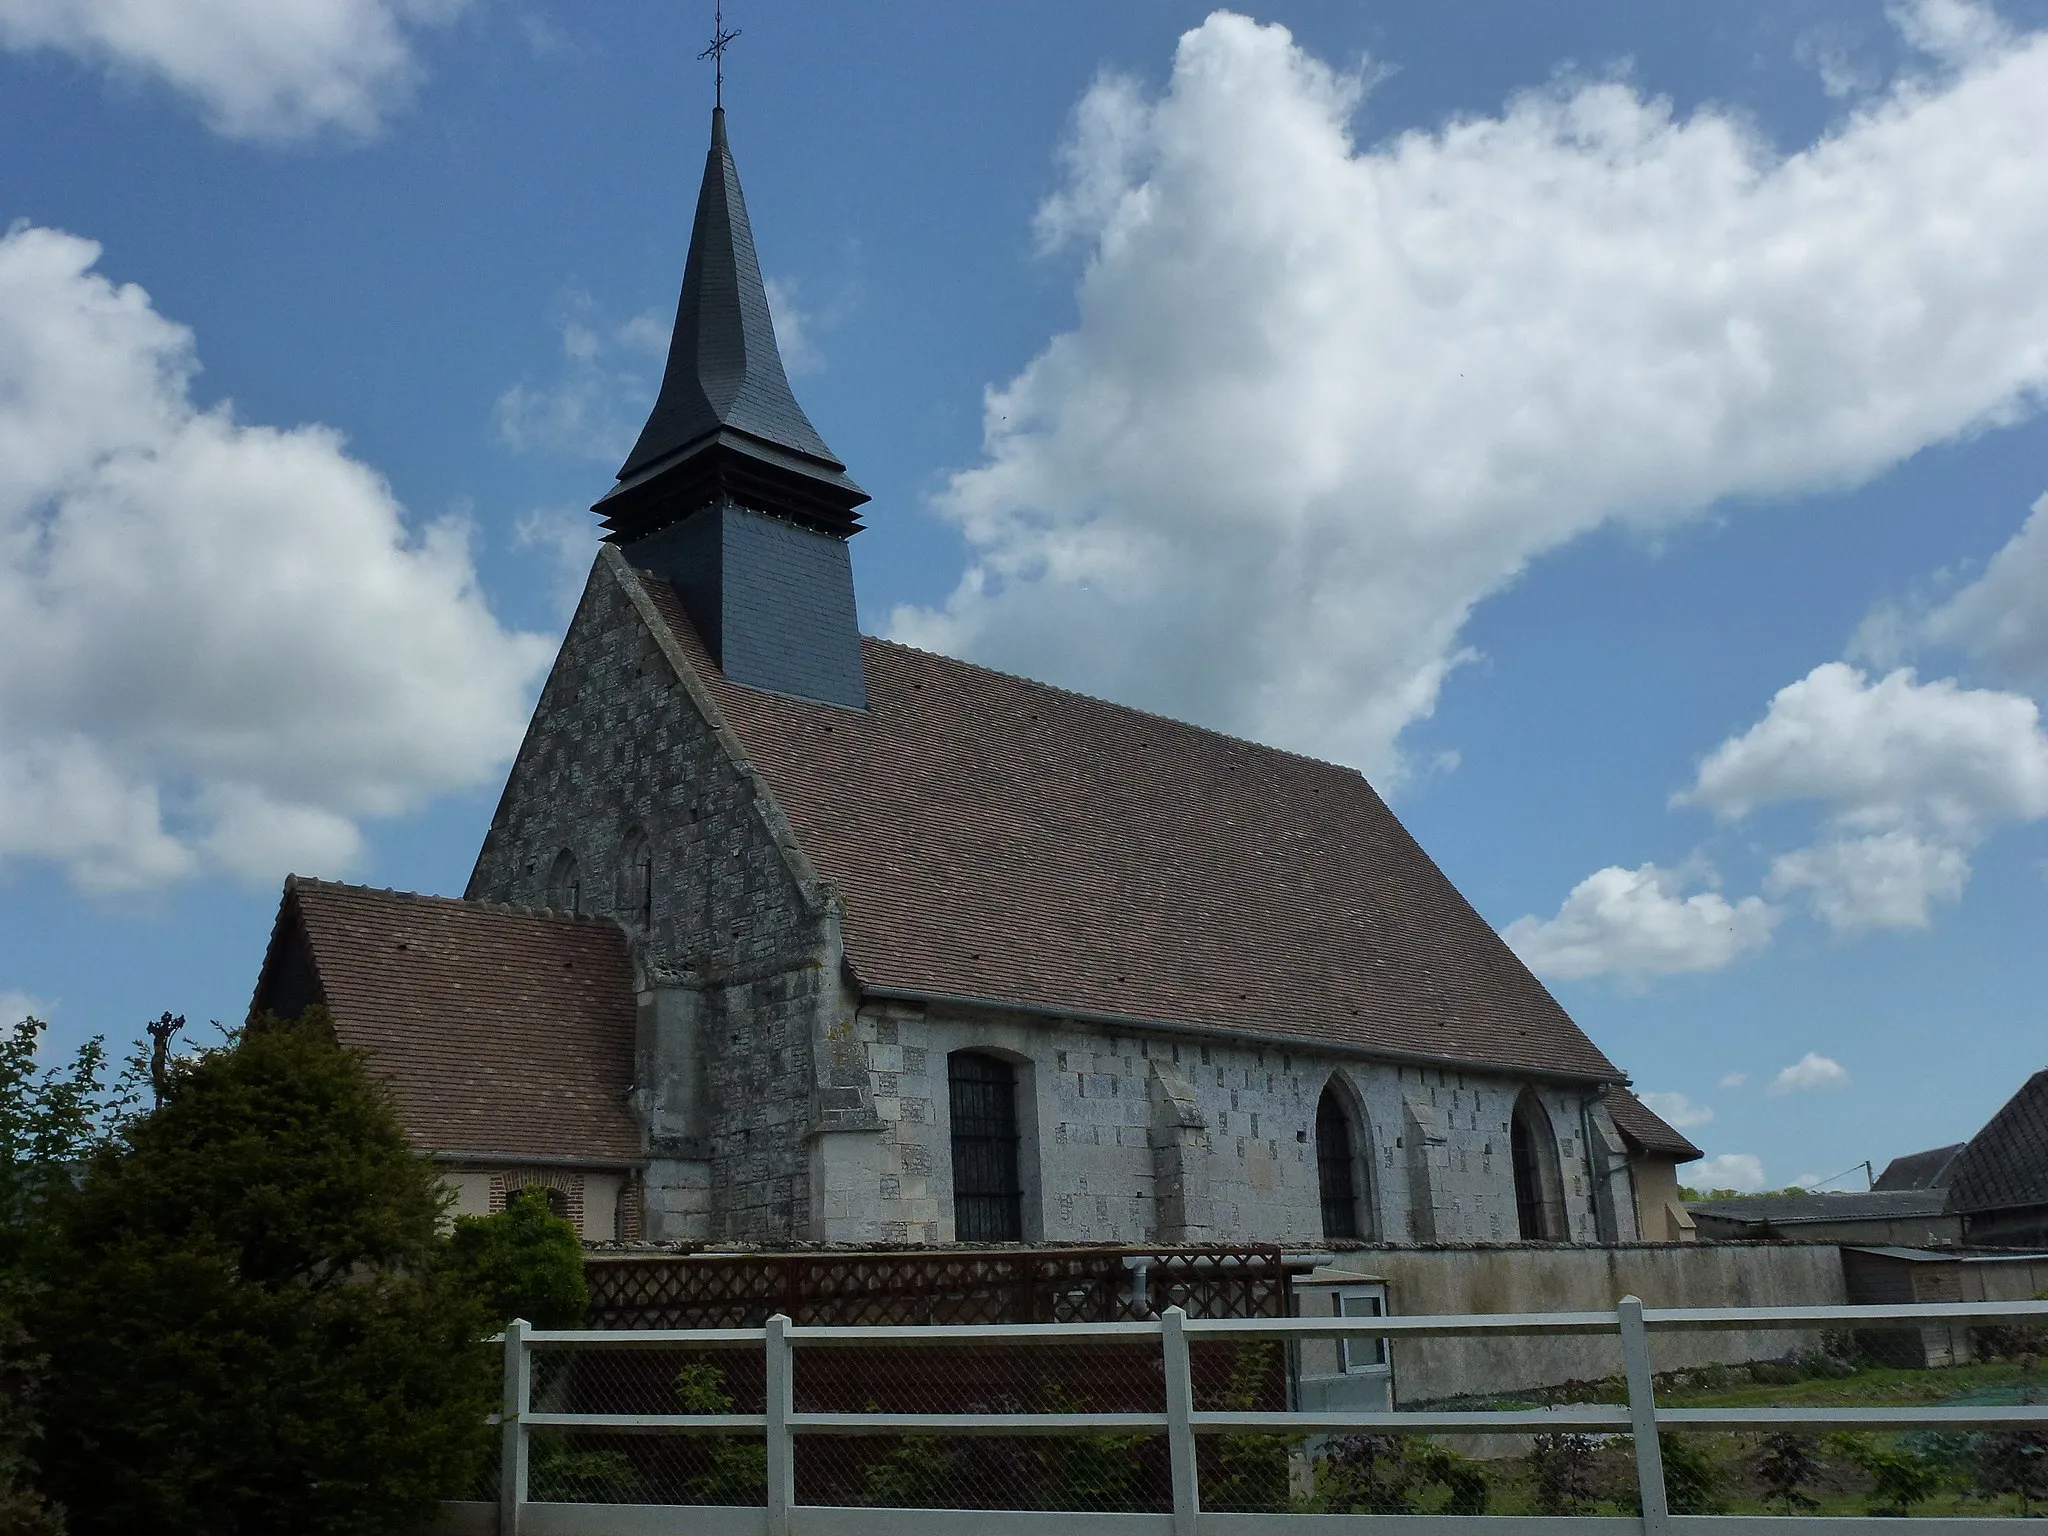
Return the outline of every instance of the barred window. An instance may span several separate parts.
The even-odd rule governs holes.
[[[949,1056],[949,1092],[956,1242],[1019,1241],[1022,1237],[1016,1070],[1010,1063],[982,1053],[962,1051]]]

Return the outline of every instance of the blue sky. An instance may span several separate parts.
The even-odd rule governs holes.
[[[1366,4],[1297,0],[1243,16],[1146,0],[1115,7],[734,6],[731,132],[800,398],[874,501],[854,558],[867,628],[1358,765],[1608,1052],[1715,1158],[1712,1182],[1778,1185],[1968,1135],[2044,1059],[2048,633],[2048,494],[2047,3]],[[47,1015],[58,1040],[131,1035],[154,1014],[241,1015],[286,869],[457,893],[595,532],[589,517],[652,397],[701,166],[711,87],[696,7],[494,0],[161,0],[144,16],[99,0],[0,0],[0,591],[0,1005]]]

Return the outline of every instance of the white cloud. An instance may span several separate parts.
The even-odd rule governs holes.
[[[1725,819],[1739,819],[1764,806],[1789,801],[1817,801],[1827,813],[1822,841],[1776,859],[1765,887],[1774,896],[1805,890],[1816,913],[1840,932],[1925,926],[1931,902],[1958,900],[1969,875],[1968,851],[1997,824],[2048,817],[2048,745],[2034,701],[2016,693],[1963,688],[1952,679],[1921,683],[1911,669],[1897,669],[1874,682],[1858,668],[1832,661],[1779,691],[1761,721],[1711,752],[1675,803],[1704,805]]]
[[[51,1003],[19,990],[0,990],[0,1030],[10,1029],[25,1018],[32,1017],[48,1022],[54,1010]]]
[[[1636,1096],[1668,1124],[1677,1129],[1683,1130],[1712,1123],[1716,1117],[1711,1107],[1695,1103],[1686,1094],[1678,1092],[1642,1092]]]
[[[1777,692],[1763,721],[1717,748],[1700,766],[1694,786],[1675,800],[1709,807],[1724,818],[1739,819],[1760,806],[1791,800],[1823,801],[1850,825],[1880,827],[1921,819],[1961,836],[1973,835],[1987,824],[2048,816],[2048,737],[2041,733],[2038,706],[2018,694],[1960,687],[1953,679],[1920,683],[1911,669],[1898,669],[1875,682],[1847,663],[1831,661]]]
[[[1927,614],[1919,625],[1918,637],[1932,643],[1959,648],[1988,664],[2006,678],[2031,688],[2048,687],[2048,494],[2036,500],[2020,532],[1993,556],[1980,577]]]
[[[942,609],[899,608],[896,636],[1387,773],[1403,727],[1431,711],[1446,675],[1466,656],[1465,617],[1542,555],[1604,524],[1669,525],[1735,496],[1767,497],[1856,483],[1929,444],[2034,410],[2048,374],[2048,158],[2048,38],[2012,39],[1943,80],[1895,85],[1800,154],[1780,157],[1737,117],[1705,108],[1685,118],[1613,80],[1526,94],[1503,110],[1359,150],[1347,128],[1364,86],[1299,51],[1285,31],[1220,12],[1182,38],[1163,93],[1105,79],[1082,102],[1062,186],[1041,211],[1042,234],[1084,248],[1078,323],[987,399],[984,462],[954,477],[939,505],[968,538],[972,565]]]
[[[1784,1068],[1774,1078],[1765,1092],[1771,1096],[1784,1096],[1788,1093],[1847,1087],[1851,1076],[1838,1062],[1809,1051],[1798,1062]]]
[[[516,452],[552,453],[615,464],[627,457],[653,401],[672,330],[672,320],[650,311],[613,325],[600,319],[588,294],[572,293],[565,299],[566,318],[558,322],[565,366],[552,384],[515,384],[501,394],[494,407],[494,423],[503,442]]]
[[[1720,969],[1744,952],[1767,945],[1778,913],[1755,895],[1732,904],[1712,890],[1681,896],[1679,875],[1647,863],[1636,870],[1608,866],[1581,881],[1566,898],[1555,917],[1547,920],[1525,915],[1508,926],[1502,937],[1532,969],[1548,977],[1568,980],[1610,973],[1635,978]]]
[[[514,520],[514,543],[519,549],[537,551],[547,560],[552,572],[551,585],[555,607],[565,619],[572,614],[582,592],[599,542],[599,528],[593,515],[583,506],[531,509]]]
[[[1764,1170],[1760,1159],[1752,1154],[1731,1153],[1717,1155],[1684,1165],[1683,1178],[1687,1185],[1704,1193],[1714,1189],[1732,1189],[1742,1192],[1757,1192],[1765,1188]]]
[[[764,284],[778,349],[787,374],[794,377],[822,371],[826,363],[818,347],[817,333],[821,317],[800,305],[798,298],[798,283],[793,279],[766,278]]]
[[[1737,1071],[1724,1074],[1718,1081],[1718,1086],[1724,1089],[1738,1089],[1746,1083],[1748,1076],[1746,1072]]]
[[[327,129],[363,135],[376,131],[389,110],[406,97],[420,76],[409,33],[421,25],[446,21],[466,0],[0,0],[0,46],[13,50],[56,49],[124,75],[156,79],[195,101],[214,130],[236,139],[289,140]]]
[[[1825,842],[1780,856],[1773,862],[1765,887],[1775,896],[1805,889],[1817,914],[1839,932],[1925,927],[1930,920],[1930,903],[1959,901],[1971,870],[1963,850],[1898,830],[1873,835]]]
[[[444,520],[412,533],[385,483],[324,427],[271,428],[239,422],[228,408],[196,410],[187,388],[196,364],[191,334],[156,313],[144,291],[97,275],[98,246],[52,229],[18,227],[0,239],[0,858],[47,858],[93,889],[144,886],[211,869],[267,882],[292,867],[339,873],[360,851],[359,820],[399,813],[435,792],[488,779],[520,737],[529,685],[548,658],[547,641],[501,628],[478,592],[462,525]]]

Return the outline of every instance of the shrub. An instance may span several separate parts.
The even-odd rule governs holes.
[[[639,1478],[631,1460],[619,1451],[581,1451],[549,1434],[534,1434],[529,1441],[529,1498],[538,1501],[573,1502],[629,1502],[638,1493]]]
[[[1923,1502],[1936,1492],[1941,1481],[1937,1464],[1907,1446],[1861,1434],[1844,1434],[1834,1437],[1833,1444],[1840,1454],[1863,1471],[1872,1483],[1871,1514],[1905,1516],[1913,1505]]]
[[[950,1458],[938,1444],[926,1437],[911,1437],[863,1469],[863,1502],[873,1507],[924,1508],[938,1505],[951,1469]]]
[[[1532,1482],[1532,1499],[1540,1513],[1548,1515],[1575,1515],[1589,1512],[1594,1500],[1594,1441],[1587,1435],[1572,1433],[1535,1435],[1528,1458]]]
[[[8,1536],[61,1536],[65,1528],[61,1510],[51,1505],[31,1484],[28,1449],[37,1434],[36,1401],[40,1389],[43,1361],[32,1354],[30,1343],[18,1320],[9,1312],[0,1309],[0,1532]]]
[[[1668,1509],[1675,1514],[1719,1514],[1727,1511],[1722,1467],[1695,1441],[1669,1432],[1660,1432],[1658,1438]]]
[[[190,1533],[289,1531],[317,1535],[394,1530],[418,1522],[441,1497],[468,1487],[484,1448],[483,1416],[497,1395],[493,1354],[477,1345],[490,1320],[448,1275],[438,1222],[444,1199],[436,1171],[410,1149],[383,1088],[313,1010],[295,1025],[262,1020],[233,1045],[170,1064],[162,1102],[95,1157],[78,1190],[58,1198],[46,1285],[30,1306],[31,1331],[51,1355],[43,1468],[78,1532]]]
[[[1760,1444],[1755,1464],[1755,1471],[1768,1499],[1776,1499],[1788,1515],[1798,1509],[1817,1507],[1817,1502],[1807,1491],[1817,1477],[1818,1467],[1811,1438],[1788,1432],[1775,1432],[1764,1437]]]
[[[1988,1496],[2014,1495],[2020,1516],[2029,1515],[2036,1504],[2048,1502],[2048,1432],[2030,1429],[2012,1429],[1986,1432],[1977,1438],[1974,1459],[1978,1484]]]
[[[720,1434],[696,1438],[709,1442],[705,1469],[689,1480],[688,1491],[693,1501],[711,1505],[757,1506],[765,1502],[767,1482],[766,1444]],[[690,1414],[718,1415],[734,1413],[734,1401],[726,1390],[724,1370],[712,1365],[699,1363],[684,1366],[672,1380],[680,1411]]]
[[[1401,1514],[1415,1512],[1431,1484],[1444,1490],[1442,1513],[1465,1515],[1485,1514],[1490,1500],[1490,1480],[1482,1467],[1444,1447],[1406,1437],[1363,1435],[1332,1439],[1316,1467],[1317,1505],[1331,1513]]]
[[[554,1215],[543,1189],[529,1187],[513,1192],[503,1211],[484,1217],[458,1217],[450,1244],[450,1264],[464,1286],[482,1301],[498,1325],[519,1317],[540,1328],[574,1328],[583,1321],[588,1302],[582,1242],[570,1223]]]
[[[1122,1510],[1133,1508],[1143,1473],[1142,1453],[1150,1437],[1144,1434],[1122,1435],[1101,1432],[1050,1436],[1039,1445],[1037,1454],[1047,1507],[1072,1510]],[[1049,1413],[1084,1412],[1084,1404],[1062,1385],[1048,1384],[1041,1392],[1042,1410]]]
[[[1228,1434],[1215,1437],[1214,1476],[1202,1492],[1203,1505],[1221,1510],[1264,1511],[1285,1509],[1289,1503],[1289,1458],[1293,1440],[1272,1434]],[[1255,1411],[1259,1405],[1260,1390],[1277,1367],[1280,1358],[1276,1345],[1246,1342],[1235,1351],[1231,1378],[1223,1394],[1223,1408],[1235,1412]]]

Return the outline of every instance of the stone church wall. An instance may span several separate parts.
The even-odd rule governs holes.
[[[1103,1028],[1073,1021],[903,1003],[875,1003],[860,1009],[854,1034],[867,1059],[883,1148],[863,1199],[842,1213],[884,1243],[953,1241],[948,1055],[967,1048],[1007,1058],[1017,1066],[1024,1237],[1027,1241],[1153,1243],[1252,1241],[1311,1244],[1323,1241],[1315,1144],[1315,1112],[1325,1085],[1339,1075],[1351,1107],[1360,1163],[1370,1165],[1367,1234],[1385,1242],[1514,1242],[1518,1233],[1508,1124],[1523,1081],[1468,1072],[1356,1062],[1274,1047]],[[1598,1232],[1579,1094],[1543,1086],[1536,1091],[1556,1132],[1561,1202],[1573,1241],[1634,1240],[1633,1220],[1612,1236]]]
[[[639,602],[624,564],[610,551],[601,554],[542,695],[466,894],[473,898],[614,915],[633,935],[643,991],[637,1096],[650,1133],[646,1234],[652,1238],[803,1237],[812,1232],[806,1134],[812,1127],[820,1019],[840,1008],[834,924],[808,900],[764,818],[760,794],[699,708]]]

